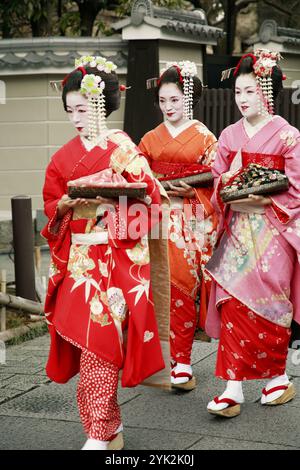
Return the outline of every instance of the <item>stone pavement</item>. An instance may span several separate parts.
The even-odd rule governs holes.
[[[209,415],[206,411],[207,402],[223,390],[223,383],[215,378],[213,373],[216,356],[217,343],[204,343],[196,341],[194,347],[193,358],[194,370],[198,383],[197,390],[184,394],[175,391],[169,392],[141,386],[133,389],[120,389],[119,396],[124,426],[125,444],[127,450],[147,449],[152,450],[197,450],[218,449],[277,450],[300,449],[300,364],[300,352],[290,351],[288,363],[288,373],[292,377],[298,391],[297,397],[287,405],[275,407],[263,407],[258,402],[264,382],[246,382],[244,388],[246,402],[243,406],[241,416],[228,420]],[[76,407],[76,389],[77,377],[64,386],[52,383],[47,379],[44,369],[50,337],[46,335],[6,349],[6,364],[0,364],[0,450],[7,450],[57,450],[75,450],[81,448],[85,440]]]

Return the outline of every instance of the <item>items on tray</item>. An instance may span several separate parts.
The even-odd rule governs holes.
[[[121,175],[116,173],[110,168],[109,168],[97,173],[69,181],[67,184],[68,188],[68,194],[72,199],[79,198],[95,198],[98,196],[109,198],[122,196],[126,196],[129,198],[144,198],[146,194],[147,183],[134,183],[129,182]]]
[[[170,189],[168,182],[176,186],[180,186],[180,181],[182,181],[189,185],[193,187],[204,187],[213,185],[213,176],[211,172],[206,169],[200,173],[198,168],[196,170],[188,172],[187,171],[183,174],[176,174],[165,177],[158,178],[162,185],[166,190]]]
[[[258,164],[251,163],[245,168],[234,175],[220,192],[223,202],[228,202],[240,199],[247,198],[249,194],[262,195],[268,195],[287,190],[289,186],[289,180],[285,174],[278,170],[266,168]]]

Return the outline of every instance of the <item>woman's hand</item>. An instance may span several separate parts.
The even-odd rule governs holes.
[[[168,182],[168,184],[171,190],[167,190],[167,194],[170,196],[186,198],[193,198],[194,196],[194,189],[183,181],[179,181],[181,186],[175,186]]]
[[[235,200],[236,201],[230,201],[229,204],[242,204],[260,207],[269,205],[273,204],[271,198],[259,195],[250,194],[247,198]]]
[[[103,205],[107,205],[107,206],[111,205],[115,206],[117,203],[116,199],[111,199],[105,198],[98,196],[94,199],[89,199],[81,198],[71,199],[67,194],[63,195],[59,202],[57,207],[58,209],[58,217],[61,218],[67,213],[69,209],[72,209],[76,207],[85,206],[89,206],[90,204]]]

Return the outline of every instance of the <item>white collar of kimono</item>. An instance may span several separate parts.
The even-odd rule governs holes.
[[[196,120],[189,120],[185,122],[181,125],[177,127],[173,126],[170,122],[166,120],[164,123],[172,137],[175,138],[182,132],[197,122],[199,122]]]
[[[107,141],[110,134],[114,133],[119,130],[117,129],[108,129],[100,134],[98,138],[95,142],[92,142],[85,137],[84,136],[80,136],[81,141],[83,144],[86,150],[88,151],[92,150],[95,146],[99,146],[103,149],[107,149]]]
[[[268,115],[261,121],[255,125],[251,125],[247,119],[245,118],[243,118],[243,122],[245,130],[248,136],[248,137],[252,137],[269,122],[275,118],[277,116]]]

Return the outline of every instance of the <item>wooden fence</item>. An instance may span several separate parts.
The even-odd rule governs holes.
[[[200,103],[194,113],[194,117],[202,122],[218,137],[224,128],[240,119],[241,115],[234,101],[234,95],[232,89],[204,89]],[[300,104],[294,104],[292,101],[292,95],[295,91],[295,89],[285,88],[280,93],[276,101],[275,112],[284,118],[293,126],[300,130]]]

